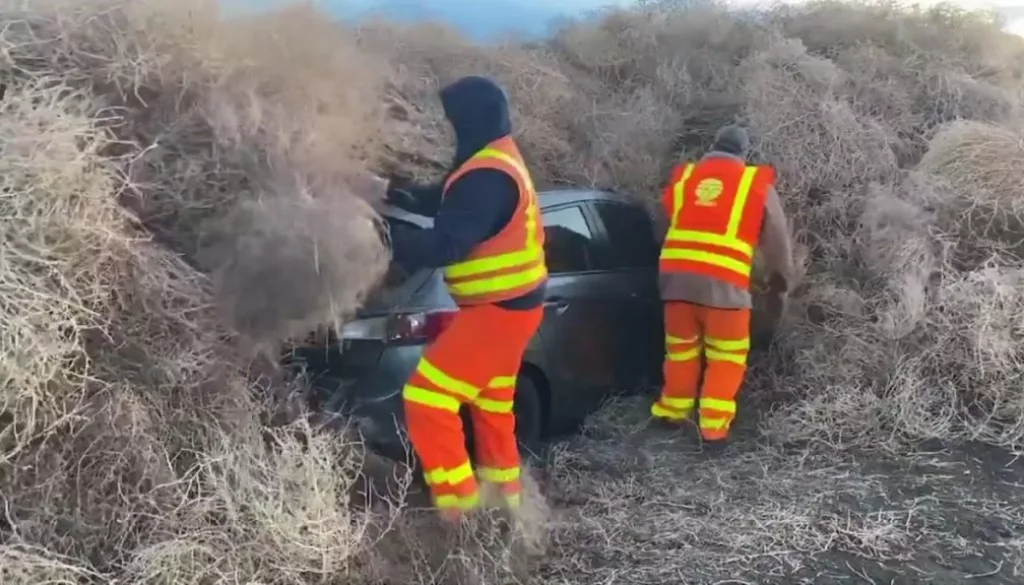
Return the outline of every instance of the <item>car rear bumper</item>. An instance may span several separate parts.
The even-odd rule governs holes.
[[[332,402],[329,408],[344,415],[361,435],[370,448],[388,457],[401,460],[406,459],[409,450],[401,392],[403,387],[417,366],[423,352],[424,346],[401,346],[388,348],[382,352],[377,367],[353,379],[344,381],[340,399]]]
[[[399,391],[386,400],[370,403],[357,403],[352,405],[346,414],[353,427],[363,439],[369,448],[389,458],[405,461],[412,447],[408,443],[401,392]]]

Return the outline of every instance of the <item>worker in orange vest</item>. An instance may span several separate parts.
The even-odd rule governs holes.
[[[749,348],[752,298],[750,292],[754,250],[758,248],[767,264],[771,294],[786,295],[793,272],[791,244],[786,219],[774,186],[775,172],[771,166],[755,166],[745,163],[750,144],[748,133],[741,126],[729,125],[718,130],[713,147],[699,162],[679,164],[663,192],[663,206],[669,220],[660,258],[660,288],[664,306],[666,349],[664,364],[664,386],[660,397],[651,408],[653,418],[677,424],[689,419],[697,408],[700,434],[705,442],[721,446],[727,438],[736,413],[736,399],[746,372]],[[707,364],[702,378],[701,357]]]
[[[544,234],[535,187],[511,132],[509,109],[504,92],[492,81],[479,77],[465,77],[442,89],[440,96],[444,111],[455,132],[457,146],[452,168],[440,187],[389,189],[388,201],[408,210],[435,216],[433,228],[392,234],[393,259],[409,272],[422,268],[442,268],[448,291],[460,309],[450,324],[427,349],[403,391],[406,421],[412,444],[422,464],[434,502],[446,518],[457,519],[479,505],[478,480],[496,485],[508,508],[520,505],[521,473],[513,407],[516,381],[525,349],[541,323],[548,272],[544,252]],[[459,409],[468,404],[475,433],[478,469],[474,470],[467,453]]]

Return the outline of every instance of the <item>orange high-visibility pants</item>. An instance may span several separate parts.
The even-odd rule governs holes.
[[[412,445],[424,468],[425,477],[436,506],[448,517],[456,517],[479,504],[477,479],[497,485],[508,506],[518,506],[521,491],[520,464],[513,409],[516,379],[526,347],[540,325],[544,309],[510,310],[489,304],[462,308],[450,324],[425,351],[416,370],[403,390],[406,421]],[[463,403],[469,406],[475,434],[478,468],[474,474],[465,446],[465,438],[459,411]]]
[[[681,421],[691,417],[695,407],[699,406],[699,428],[704,439],[712,441],[726,438],[736,413],[736,398],[745,376],[750,345],[750,329],[751,311],[747,309],[721,309],[684,302],[665,302],[666,353],[664,363],[664,385],[661,396],[651,409],[652,416],[672,421]],[[706,363],[701,384],[702,356]]]

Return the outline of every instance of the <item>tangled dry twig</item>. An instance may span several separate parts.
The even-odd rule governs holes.
[[[1024,294],[1020,115],[1024,44],[983,15],[943,8],[913,10],[823,2],[748,15],[707,4],[662,1],[565,26],[546,42],[479,47],[437,26],[338,25],[307,5],[262,15],[224,18],[213,1],[93,0],[0,1],[0,79],[7,89],[0,106],[0,490],[0,580],[6,583],[77,582],[118,578],[141,583],[302,583],[435,577],[451,581],[517,579],[525,569],[507,541],[454,540],[434,549],[419,546],[425,519],[392,503],[352,508],[362,450],[347,435],[318,433],[301,417],[286,428],[272,428],[250,366],[256,349],[271,353],[285,338],[349,316],[375,287],[386,266],[387,250],[378,236],[368,170],[395,170],[426,179],[448,161],[450,138],[433,94],[441,83],[468,72],[494,75],[510,92],[525,153],[541,182],[600,185],[652,203],[670,165],[705,148],[717,125],[743,117],[754,135],[757,156],[782,170],[782,192],[805,254],[805,276],[768,352],[754,364],[750,397],[772,406],[759,432],[779,444],[828,443],[835,447],[901,447],[919,439],[976,439],[1013,448],[1024,442]],[[628,563],[648,562],[647,537],[676,547],[717,546],[700,578],[773,557],[781,563],[826,546],[885,559],[908,555],[910,519],[932,508],[899,499],[898,510],[844,520],[817,494],[798,489],[807,472],[778,462],[769,472],[795,495],[754,500],[744,516],[717,505],[712,483],[697,484],[713,523],[695,521],[693,509],[651,518],[649,504],[670,505],[684,496],[664,486],[684,475],[654,443],[607,458],[597,444],[585,443],[560,454],[562,466],[545,487],[556,495],[575,486],[593,500],[581,506],[556,497],[554,556],[533,570],[556,581],[570,574],[599,582],[610,574],[588,574],[565,547]],[[730,470],[702,464],[706,479],[763,489],[754,453]],[[825,467],[817,489],[861,498],[877,481],[868,474],[857,486],[843,479],[849,468]],[[600,470],[635,456],[661,469],[649,484],[640,471],[609,481]],[[667,579],[673,565],[631,572],[633,580]],[[634,542],[631,552],[584,545],[611,538]],[[1020,542],[998,542],[1020,563]],[[1000,506],[997,516],[1017,526],[1020,517]],[[626,529],[645,517],[644,531]],[[629,430],[620,419],[609,432]]]

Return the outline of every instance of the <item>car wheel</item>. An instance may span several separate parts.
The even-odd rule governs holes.
[[[516,434],[521,448],[529,452],[535,451],[539,447],[543,433],[543,410],[540,393],[535,383],[528,375],[520,374],[517,380],[514,408],[516,419]]]

